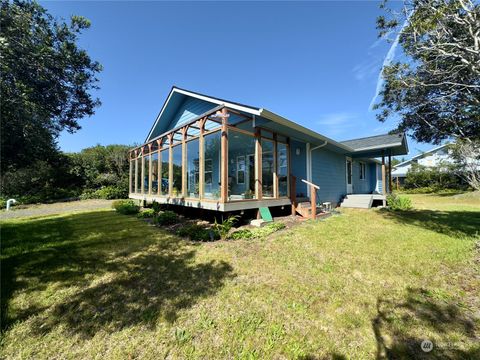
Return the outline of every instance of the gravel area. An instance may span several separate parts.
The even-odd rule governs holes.
[[[8,211],[4,210],[0,211],[0,220],[36,216],[41,216],[66,213],[77,212],[110,208],[113,200],[81,200],[79,201],[61,202],[57,203],[32,205],[17,207],[13,206],[12,210]]]

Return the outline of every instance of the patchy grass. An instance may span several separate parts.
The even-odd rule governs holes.
[[[341,215],[314,222],[309,221],[265,239],[193,243],[169,234],[134,217],[103,211],[3,222],[2,227],[2,357],[7,358],[227,358],[250,359],[281,358],[317,359],[330,358],[473,358],[480,357],[478,295],[480,288],[479,259],[480,200],[451,196],[411,195],[415,210],[405,212],[345,209]],[[436,348],[427,355],[420,351],[422,339],[432,339]]]

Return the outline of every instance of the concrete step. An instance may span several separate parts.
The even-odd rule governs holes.
[[[367,208],[365,209],[371,208],[371,207],[373,200],[373,196],[371,195],[347,195],[345,199],[343,201],[340,206],[342,207],[349,208]]]

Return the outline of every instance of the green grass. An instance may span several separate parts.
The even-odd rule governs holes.
[[[335,358],[472,358],[480,356],[479,328],[480,284],[479,262],[480,202],[476,197],[411,195],[415,210],[394,213],[378,210],[343,210],[341,215],[315,222],[309,221],[265,239],[192,243],[166,233],[133,216],[123,216],[109,210],[3,222],[2,227],[2,358],[133,358],[220,358],[250,359],[283,358],[314,359]],[[427,356],[419,350],[422,339],[431,339],[437,347]]]

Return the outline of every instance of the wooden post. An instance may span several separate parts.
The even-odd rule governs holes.
[[[311,213],[312,219],[316,219],[316,189],[312,186],[310,186],[311,200],[311,209],[312,215]]]
[[[227,117],[228,113],[225,107],[222,110],[222,116],[221,139],[221,202],[226,204],[228,197],[228,136],[227,121]]]
[[[199,124],[200,124],[199,147],[199,199],[203,199],[204,193],[205,166],[204,161],[205,161],[204,146],[204,126],[205,128],[206,117],[200,120]]]
[[[129,152],[129,157],[128,155],[129,163],[129,194],[132,193],[132,160],[132,152]]]
[[[186,169],[187,165],[187,153],[186,140],[188,128],[188,126],[186,126],[181,129],[182,137],[182,145],[181,143],[182,149],[182,180],[181,197],[186,197],[187,189]]]
[[[168,184],[169,188],[168,191],[169,195],[167,196],[172,197],[173,193],[173,146],[173,133],[172,133],[168,135],[169,137],[169,180]]]
[[[388,157],[388,177],[389,189],[389,193],[391,193],[393,191],[392,176],[391,177],[392,169],[391,154],[389,154]]]
[[[151,195],[152,183],[152,153],[151,151],[152,143],[150,143],[148,144],[149,152],[149,156],[148,175],[148,194]]]
[[[144,167],[145,169],[144,162],[145,157],[144,154],[144,148],[142,145],[141,152],[141,187],[141,192],[140,192],[143,196],[144,192],[144,176],[145,178],[144,171]]]
[[[292,215],[295,216],[296,214],[296,177],[292,175],[290,175],[291,180],[290,183],[291,188],[290,191],[291,204],[292,208],[291,209],[292,211]]]
[[[136,149],[134,154],[135,158],[135,167],[134,172],[135,170],[134,179],[134,193],[137,193],[138,185],[137,186],[138,182],[138,153]]]
[[[385,195],[386,195],[386,181],[385,177],[386,173],[385,168],[385,157],[383,153],[382,155],[382,194]]]
[[[276,134],[273,134],[274,147],[273,152],[274,165],[273,180],[273,186],[274,198],[278,198],[279,196],[279,188],[278,173],[278,169],[277,148],[277,138]]]
[[[157,164],[157,195],[160,195],[161,193],[162,176],[161,169],[162,171],[161,156],[161,149],[163,141],[163,139],[158,139],[160,140],[157,140],[158,151]]]
[[[256,184],[255,188],[256,192],[256,197],[259,201],[263,198],[262,179],[262,155],[261,134],[260,129],[256,127],[255,134],[255,140],[256,138],[255,147],[255,172]]]

